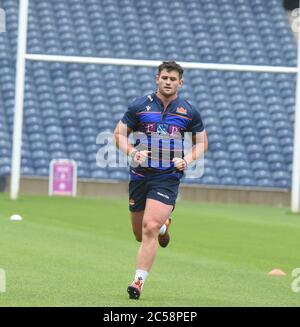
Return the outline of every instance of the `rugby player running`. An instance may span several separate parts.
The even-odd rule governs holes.
[[[114,137],[118,148],[131,157],[129,192],[129,207],[133,232],[137,241],[141,242],[136,259],[136,270],[133,282],[128,286],[127,291],[130,299],[139,299],[140,295],[149,272],[152,266],[159,246],[166,247],[170,241],[169,228],[171,220],[170,216],[175,207],[179,184],[184,171],[193,161],[202,157],[208,146],[207,135],[200,114],[189,102],[178,95],[178,90],[183,84],[183,68],[174,61],[167,61],[159,65],[156,77],[157,91],[152,94],[137,99],[133,101],[114,131]],[[192,148],[188,153],[184,154],[183,143],[185,132],[190,132],[192,136]],[[133,132],[135,140],[134,146],[129,141],[129,135]]]

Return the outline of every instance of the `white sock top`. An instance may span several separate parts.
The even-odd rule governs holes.
[[[167,227],[166,226],[164,223],[160,229],[159,235],[164,235],[166,232]]]
[[[137,269],[135,275],[135,279],[136,281],[139,277],[143,279],[143,281],[144,283],[148,275],[148,272],[144,270]]]

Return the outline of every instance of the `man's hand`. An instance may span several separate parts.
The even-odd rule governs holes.
[[[131,151],[130,155],[135,163],[141,164],[145,162],[148,158],[148,154],[152,152],[151,151],[145,150],[139,151],[135,149]]]
[[[185,159],[177,157],[174,157],[172,161],[174,162],[174,165],[178,170],[183,171],[187,168],[187,161]]]

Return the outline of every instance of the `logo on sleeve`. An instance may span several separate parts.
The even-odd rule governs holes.
[[[185,108],[181,107],[177,107],[176,112],[182,114],[186,115],[187,114],[187,110]]]

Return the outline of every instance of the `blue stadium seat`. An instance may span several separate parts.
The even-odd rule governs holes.
[[[109,174],[109,178],[119,180],[128,180],[128,176],[129,176],[127,172],[121,171],[114,171]]]
[[[257,185],[260,187],[269,187],[271,188],[275,186],[273,181],[271,180],[273,179],[265,178],[261,178],[263,179],[258,179],[257,181]]]
[[[239,159],[235,161],[231,167],[232,167],[237,170],[240,169],[246,169],[244,168],[250,169],[250,164],[248,158],[245,157],[244,159]]]
[[[248,160],[248,156],[247,155],[244,151],[242,152],[236,151],[238,152],[235,152],[231,153],[231,159],[235,161],[235,160],[240,161],[246,161]]]
[[[215,185],[220,185],[220,180],[216,176],[204,175],[202,179],[201,178],[201,182],[204,184]]]
[[[220,160],[216,160],[215,164],[218,169],[223,168],[228,168],[232,167],[232,163],[231,160],[227,159],[218,159]]]
[[[224,177],[234,177],[234,170],[231,168],[221,168],[223,167],[219,168],[217,172],[219,177],[221,178]]]
[[[226,176],[227,177],[222,177],[221,180],[220,179],[222,185],[235,186],[239,185],[238,184],[238,179],[234,177]]]
[[[287,179],[279,179],[275,181],[275,186],[281,188],[290,188],[291,186],[291,179],[289,178]]]
[[[98,169],[91,172],[91,177],[97,179],[108,179],[109,177],[109,175],[107,171]]]
[[[269,168],[269,166],[267,162],[263,161],[256,161],[252,162],[252,168],[254,171],[263,170],[268,170]]]
[[[235,171],[235,175],[238,179],[242,179],[249,178],[252,176],[252,171],[250,169],[244,168],[240,168],[242,169],[239,169]]]
[[[239,185],[247,187],[252,187],[257,186],[257,183],[255,179],[248,177],[243,177],[245,178],[240,178],[239,181]]]

